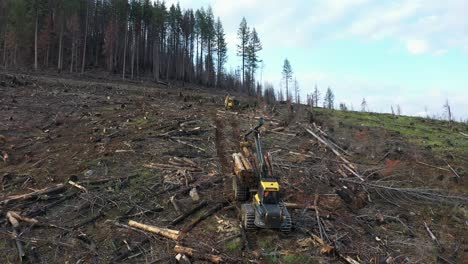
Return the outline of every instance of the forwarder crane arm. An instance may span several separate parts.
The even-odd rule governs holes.
[[[245,140],[251,133],[252,135],[253,133],[256,146],[256,157],[259,164],[259,168],[260,172],[259,174],[260,180],[267,178],[269,174],[268,171],[268,167],[267,165],[263,154],[262,143],[259,130],[264,124],[264,119],[260,117],[259,124],[243,136]]]

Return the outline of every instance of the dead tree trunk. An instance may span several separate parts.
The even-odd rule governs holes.
[[[133,26],[132,39],[132,45],[131,66],[131,79],[135,78],[134,77],[134,70],[135,54],[135,26]]]
[[[86,17],[85,24],[86,22],[85,29],[85,34],[83,46],[82,62],[81,69],[81,74],[83,74],[85,69],[86,58],[86,54],[87,38],[88,33],[89,15],[89,4],[87,0],[86,1]]]
[[[5,70],[6,68],[6,47],[7,43],[6,38],[7,34],[5,30],[4,37],[3,53],[3,63]]]
[[[127,46],[128,44],[128,22],[125,22],[125,38],[123,58],[123,62],[122,77],[123,81],[125,79],[126,65]]]
[[[158,36],[154,42],[153,51],[153,78],[155,82],[159,82],[159,43]]]
[[[75,48],[75,43],[74,34],[72,34],[72,43],[71,54],[70,69],[70,73],[74,72],[73,71],[74,56]]]
[[[37,50],[38,44],[37,46],[38,38],[38,21],[39,13],[37,5],[37,1],[36,4],[36,10],[35,27],[35,34],[34,39],[35,37],[34,50],[34,70],[37,71],[38,67],[38,48]]]
[[[59,44],[58,64],[57,66],[59,74],[62,70],[63,52],[63,39],[64,27],[64,23],[63,18],[61,18],[61,26],[59,38]],[[62,16],[63,16],[63,10],[62,12]]]

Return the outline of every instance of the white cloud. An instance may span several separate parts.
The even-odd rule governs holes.
[[[463,48],[464,45],[468,45],[468,38],[466,33],[468,28],[468,19],[465,18],[468,7],[468,1],[464,0],[449,0],[445,1],[431,0],[414,0],[412,1],[397,1],[387,2],[373,1],[373,4],[367,5],[352,21],[351,26],[342,33],[346,36],[357,36],[368,40],[383,39],[390,39],[404,44],[408,51],[413,54],[430,53],[437,55],[441,55],[441,50],[446,50],[456,48]]]
[[[424,40],[420,39],[411,39],[406,42],[406,47],[408,51],[412,54],[421,54],[425,53],[430,50],[429,44]]]

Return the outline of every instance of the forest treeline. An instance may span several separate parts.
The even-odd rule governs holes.
[[[92,69],[104,69],[125,79],[134,79],[150,76],[155,82],[179,81],[226,89],[232,89],[252,95],[263,95],[262,86],[255,81],[255,74],[260,62],[258,52],[263,48],[255,28],[248,27],[246,19],[241,19],[238,31],[237,55],[241,57],[242,65],[233,70],[226,71],[225,67],[227,60],[227,45],[221,19],[213,14],[211,7],[196,9],[182,9],[179,4],[168,6],[162,1],[136,0],[3,0],[0,3],[0,33],[1,61],[4,68],[26,67],[36,69],[56,69],[59,73],[64,71],[82,73]]]

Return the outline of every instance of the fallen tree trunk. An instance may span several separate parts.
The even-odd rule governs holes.
[[[364,181],[364,178],[363,178],[355,171],[356,169],[352,163],[350,162],[337,151],[333,146],[323,139],[317,135],[311,130],[307,128],[305,128],[306,131],[313,136],[320,142],[330,149],[335,155],[345,163],[344,166],[346,169],[350,170],[351,173],[357,177],[362,181]]]
[[[430,237],[438,247],[440,250],[441,246],[441,245],[439,241],[435,235],[434,235],[432,231],[429,227],[425,221],[424,220],[424,225],[426,230],[428,233]]]
[[[202,253],[195,249],[187,247],[176,245],[173,250],[177,253],[184,254],[190,256],[190,257],[202,260],[209,261],[213,263],[219,263],[223,261],[222,257],[220,256],[203,253]]]
[[[196,212],[208,204],[208,202],[206,201],[204,201],[202,202],[190,210],[174,219],[170,224],[170,226],[173,226],[181,222],[189,216]]]
[[[220,203],[215,206],[211,208],[207,211],[194,220],[190,223],[183,227],[181,231],[184,233],[187,233],[197,225],[197,224],[210,216],[221,209],[224,206],[222,205],[224,204]]]
[[[46,188],[39,190],[26,194],[9,196],[0,201],[0,205],[4,204],[5,205],[10,202],[20,200],[25,200],[35,198],[38,196],[51,193],[61,191],[67,188],[64,184],[58,184],[58,185]]]
[[[146,231],[165,237],[174,240],[178,240],[180,236],[180,232],[178,230],[174,230],[165,228],[161,228],[154,226],[144,224],[131,220],[128,223],[129,226],[137,228]]]

